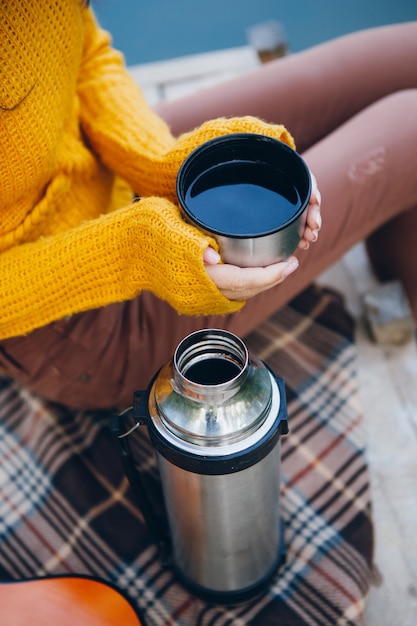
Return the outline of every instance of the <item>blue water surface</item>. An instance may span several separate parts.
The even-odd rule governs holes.
[[[129,65],[150,62],[247,44],[246,30],[255,24],[271,20],[279,21],[283,25],[292,51],[297,51],[331,38],[368,27],[417,19],[417,0],[188,0],[92,0],[92,5],[101,24],[112,33],[114,46],[123,52]]]

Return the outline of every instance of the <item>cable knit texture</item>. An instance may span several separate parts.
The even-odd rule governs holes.
[[[98,27],[91,9],[85,9],[79,0],[3,0],[0,5],[0,243],[0,339],[23,334],[67,315],[134,298],[143,290],[150,290],[183,314],[224,314],[238,310],[244,304],[227,300],[208,277],[202,258],[204,249],[215,242],[184,222],[180,217],[175,190],[177,172],[185,157],[202,142],[217,136],[234,132],[254,132],[277,138],[294,147],[293,139],[283,126],[269,124],[251,117],[213,120],[175,139],[166,124],[149,108],[140,90],[125,70],[123,56],[112,48],[109,35]],[[140,201],[131,203],[132,189],[141,197]]]

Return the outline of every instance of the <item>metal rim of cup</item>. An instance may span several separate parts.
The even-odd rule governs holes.
[[[179,169],[176,181],[177,196],[181,207],[187,218],[194,224],[211,234],[234,239],[254,239],[264,237],[284,230],[297,221],[307,208],[312,188],[312,182],[309,168],[298,152],[280,140],[268,136],[251,133],[234,133],[213,138],[205,142],[192,151],[186,158]],[[300,205],[290,218],[273,229],[253,234],[239,234],[226,232],[212,227],[195,216],[187,206],[186,193],[195,178],[187,183],[187,181],[191,168],[197,168],[198,161],[204,156],[215,152],[225,146],[233,153],[233,142],[236,147],[243,143],[255,145],[259,147],[269,146],[287,156],[295,163],[304,177],[304,182],[306,186]],[[233,158],[221,160],[218,164],[232,162]],[[204,168],[198,171],[198,175],[210,169]],[[249,161],[251,159],[241,159]]]

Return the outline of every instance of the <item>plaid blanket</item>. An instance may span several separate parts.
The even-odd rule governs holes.
[[[356,352],[352,337],[353,323],[337,293],[314,285],[244,339],[249,349],[286,380],[290,435],[282,439],[282,514],[284,519],[287,560],[263,595],[236,607],[214,606],[192,596],[182,587],[173,570],[161,566],[156,550],[131,491],[109,428],[108,413],[72,411],[36,397],[6,378],[0,378],[0,580],[15,580],[75,573],[97,577],[121,589],[139,609],[148,626],[262,626],[362,624],[365,598],[370,584],[373,542],[368,475],[364,453],[365,437],[356,381]],[[135,456],[158,493],[158,474],[151,445],[142,428],[132,438]]]

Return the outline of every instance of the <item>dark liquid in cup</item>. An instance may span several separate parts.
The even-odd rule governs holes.
[[[255,236],[277,230],[291,219],[301,206],[300,197],[296,189],[283,173],[263,163],[246,161],[235,161],[217,165],[200,174],[187,191],[186,196],[186,205],[191,216],[206,229],[219,234],[235,236]]]
[[[229,381],[236,377],[240,373],[241,369],[233,362],[222,358],[208,358],[195,363],[188,368],[185,374],[187,379],[195,383],[203,385],[214,385],[224,383]]]

